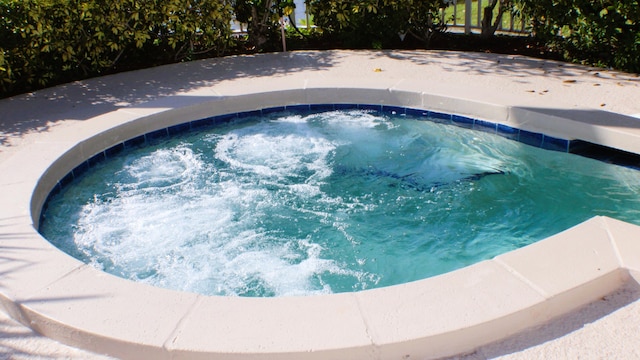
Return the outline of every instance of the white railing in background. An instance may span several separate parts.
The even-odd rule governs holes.
[[[448,27],[463,29],[466,34],[470,34],[476,32],[480,32],[482,28],[482,17],[484,7],[488,5],[489,0],[464,0],[463,4],[458,3],[459,0],[444,0],[450,3],[449,9],[443,10],[442,15],[446,19]],[[503,18],[501,23],[497,30],[499,32],[517,34],[524,34],[529,32],[526,29],[526,22],[509,12],[503,14]],[[452,9],[452,14],[451,18],[447,15]]]
[[[461,30],[468,34],[481,32],[483,8],[488,4],[489,0],[442,0],[446,3],[450,3],[449,7],[443,10],[441,15],[446,22],[449,28],[455,30]],[[529,34],[525,26],[526,22],[519,18],[508,12],[503,15],[503,21],[496,31],[501,33],[516,34]],[[295,13],[291,16],[299,28],[309,28],[313,26],[313,21],[307,11],[304,0],[294,0],[296,7]],[[234,23],[233,27],[235,32],[244,33],[246,26],[245,24]]]

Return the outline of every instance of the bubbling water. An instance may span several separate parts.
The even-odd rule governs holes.
[[[416,280],[456,269],[536,241],[601,213],[638,223],[640,181],[637,172],[570,155],[538,149],[492,135],[404,117],[389,117],[360,110],[306,115],[284,114],[219,126],[205,133],[191,133],[111,159],[96,167],[48,202],[39,231],[58,247],[100,269],[125,278],[167,288],[211,295],[250,296],[285,296],[357,291]]]

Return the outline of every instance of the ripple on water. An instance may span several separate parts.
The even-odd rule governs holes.
[[[216,295],[247,296],[285,296],[357,291],[425,278],[477,262],[530,243],[574,225],[600,213],[638,223],[640,182],[638,172],[563,153],[545,151],[492,135],[402,116],[391,117],[363,111],[344,111],[303,116],[284,113],[217,127],[207,132],[186,134],[159,144],[134,150],[98,165],[50,200],[39,231],[58,247],[100,269],[125,278],[167,288]]]

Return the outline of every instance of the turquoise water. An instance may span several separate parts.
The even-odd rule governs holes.
[[[634,223],[640,222],[640,177],[636,171],[569,154],[538,149],[494,135],[402,116],[392,117],[361,111],[326,112],[305,116],[283,113],[220,126],[205,132],[189,133],[125,153],[98,165],[51,198],[43,215],[40,231],[53,245],[101,270],[126,278],[162,287],[211,295],[248,296],[283,296],[358,291],[421,279],[457,269],[540,240],[596,215],[606,215]]]

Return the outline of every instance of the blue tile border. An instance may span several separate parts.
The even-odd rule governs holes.
[[[536,147],[542,147],[542,144],[544,135],[540,133],[537,133],[524,130],[520,130],[519,133],[518,141],[522,143]]]
[[[145,134],[145,139],[147,142],[151,142],[155,140],[161,139],[166,137],[169,135],[168,128],[164,128],[162,129],[156,130]]]
[[[621,150],[614,149],[580,140],[574,140],[570,142],[568,152],[574,154],[608,163],[616,164],[636,170],[640,170],[640,155]]]
[[[545,135],[543,136],[542,147],[543,149],[562,152],[569,152],[569,147],[570,141],[564,139],[556,138],[549,136]]]
[[[448,123],[452,121],[452,114],[450,114],[438,112],[429,111],[427,116],[430,118],[434,119],[434,121],[440,123],[444,122]]]
[[[417,109],[412,108],[409,108],[405,109],[405,114],[409,116],[420,117],[431,117],[431,112],[427,110]],[[449,121],[450,119],[450,114],[449,116]]]
[[[407,108],[396,106],[391,106],[383,105],[382,108],[382,112],[386,114],[393,115],[406,115]]]
[[[87,160],[88,165],[89,167],[93,167],[94,166],[100,162],[104,161],[106,158],[104,151],[99,153],[98,153],[93,156]]]
[[[332,104],[313,104],[309,106],[309,110],[312,112],[320,112],[333,111],[335,110],[335,106]]]
[[[377,105],[363,104],[359,104],[358,107],[358,109],[363,110],[374,111],[381,112],[382,110],[382,105]]]
[[[60,188],[63,188],[69,184],[74,180],[73,170],[70,172],[61,179],[58,184],[59,184]]]
[[[124,151],[125,147],[125,143],[124,142],[112,146],[104,151],[106,159],[107,158],[117,155],[123,151]]]
[[[89,163],[86,161],[82,163],[74,168],[71,172],[71,173],[73,176],[73,178],[76,178],[82,175],[90,169]]]
[[[503,137],[516,141],[518,140],[520,130],[516,128],[507,125],[501,124],[497,124],[497,130],[496,134]]]
[[[125,141],[124,143],[125,149],[127,149],[144,145],[146,143],[145,136],[141,135]]]
[[[213,119],[214,125],[229,123],[234,121],[238,119],[239,115],[239,113],[235,114],[226,114],[214,116]]]
[[[633,168],[640,169],[640,155],[629,153],[579,140],[567,140],[483,120],[455,114],[451,114],[421,109],[387,105],[343,103],[344,104],[294,104],[213,116],[195,120],[152,131],[135,137],[114,145],[94,155],[80,164],[58,181],[52,190],[49,196],[60,191],[65,186],[97,164],[127,149],[151,144],[174,135],[190,131],[200,131],[210,127],[245,119],[281,112],[288,112],[304,115],[322,112],[340,110],[364,110],[389,115],[411,116],[427,121],[457,126],[478,131],[496,134],[502,137],[547,150],[571,153]]]
[[[261,109],[262,115],[267,115],[272,113],[276,113],[285,111],[285,106],[280,106],[276,107],[272,107],[263,109]]]
[[[254,111],[249,111],[237,113],[237,118],[242,119],[252,117],[257,117],[262,116],[262,111],[260,110],[252,110]],[[307,112],[308,110],[308,105],[307,107]]]
[[[358,109],[358,104],[344,103],[346,104],[334,104],[334,109],[337,110],[354,110]]]
[[[211,126],[215,125],[215,121],[214,117],[211,117],[207,118],[193,121],[189,124],[191,124],[191,129],[195,130],[200,129],[204,129]]]
[[[310,105],[306,104],[308,105],[290,105],[285,107],[285,111],[295,112],[298,113],[302,114],[306,114],[310,112]]]
[[[462,128],[473,129],[474,127],[475,120],[471,118],[465,116],[457,115],[451,115],[451,118],[452,124]]]
[[[191,129],[191,123],[181,123],[183,124],[178,124],[167,128],[167,131],[170,137],[171,136],[176,135],[187,131]]]
[[[480,120],[475,120],[473,129],[479,131],[495,134],[498,134],[498,124],[486,121]]]

